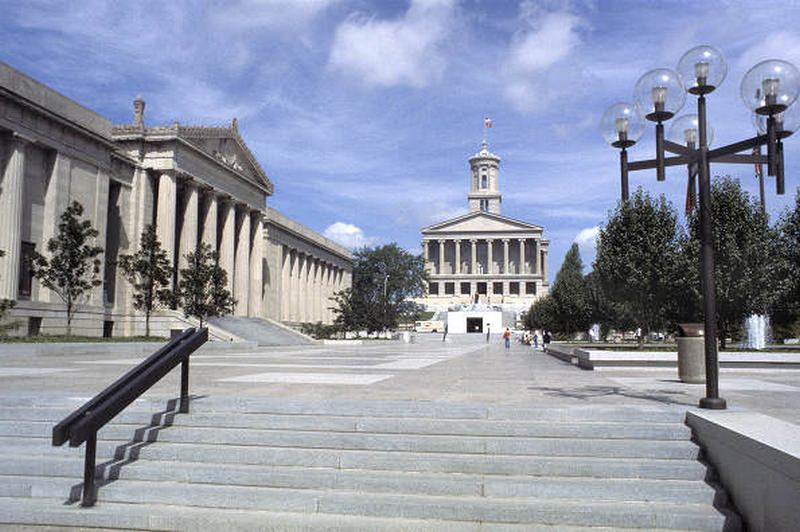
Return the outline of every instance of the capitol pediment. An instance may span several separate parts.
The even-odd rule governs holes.
[[[464,215],[429,226],[421,230],[424,235],[440,233],[480,233],[485,232],[489,233],[512,232],[540,232],[544,229],[540,226],[493,213],[481,212],[477,212]]]

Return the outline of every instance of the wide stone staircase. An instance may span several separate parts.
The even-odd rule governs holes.
[[[228,332],[237,337],[247,341],[254,342],[260,346],[274,346],[305,345],[314,343],[314,340],[302,334],[287,327],[259,318],[236,316],[227,316],[209,319],[209,323],[218,329]]]
[[[619,530],[740,530],[738,517],[715,508],[725,497],[707,482],[708,470],[698,459],[699,448],[692,443],[680,409],[603,406],[531,408],[464,403],[365,401],[250,400],[194,398],[191,414],[174,414],[175,403],[139,401],[98,433],[98,505],[81,509],[82,449],[50,447],[51,426],[73,408],[72,402],[0,407],[0,524],[171,530],[427,530],[446,531],[499,530]]]

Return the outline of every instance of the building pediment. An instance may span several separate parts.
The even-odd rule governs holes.
[[[508,232],[540,232],[544,229],[540,226],[493,213],[481,212],[476,212],[464,215],[429,226],[422,230],[423,235],[428,235],[442,233],[480,233],[485,232],[489,233]]]

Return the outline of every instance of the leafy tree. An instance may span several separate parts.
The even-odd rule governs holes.
[[[761,211],[757,200],[742,189],[738,181],[728,177],[716,178],[712,184],[713,247],[715,260],[716,304],[718,331],[721,347],[726,348],[726,337],[737,335],[745,318],[754,313],[764,314],[771,308],[780,293],[778,278],[778,261],[775,255],[776,236]],[[687,260],[691,265],[685,272],[685,283],[694,286],[693,294],[699,294],[701,284],[699,278],[700,266],[699,217],[696,213],[689,217],[689,239],[686,244]]]
[[[165,250],[161,246],[156,234],[155,227],[149,224],[141,234],[139,251],[132,255],[120,255],[119,263],[123,276],[131,285],[133,289],[133,298],[132,302],[134,309],[145,312],[146,336],[150,336],[150,318],[153,311],[160,305],[168,306],[174,298],[170,286],[173,272],[173,268]]]
[[[593,271],[585,276],[587,298],[587,302],[589,306],[592,323],[600,323],[601,337],[605,338],[612,327],[621,330],[629,330],[636,327],[636,322],[624,304],[613,300],[604,292],[598,276],[597,272]]]
[[[177,299],[187,317],[191,316],[198,319],[201,327],[208,318],[227,315],[233,312],[236,302],[227,289],[227,274],[223,268],[218,265],[219,256],[217,252],[213,252],[208,244],[202,243],[196,250],[185,255],[187,262],[187,268],[181,269],[181,280],[179,289],[177,293]]]
[[[532,330],[540,329],[549,331],[558,330],[559,327],[558,322],[556,304],[555,300],[550,294],[535,301],[531,306],[525,317],[525,324],[527,329]]]
[[[639,188],[627,202],[620,202],[605,226],[600,232],[594,269],[600,289],[616,308],[610,319],[618,325],[629,320],[646,332],[667,326],[675,315],[669,310],[675,308],[675,299],[681,297],[686,288],[679,282],[681,263],[680,257],[681,241],[677,215],[671,204],[662,196],[656,200]]]
[[[58,226],[58,233],[47,242],[47,249],[50,259],[34,251],[31,261],[31,269],[33,276],[37,278],[43,286],[51,290],[59,296],[66,305],[67,319],[67,335],[71,335],[71,325],[77,305],[89,290],[102,284],[99,277],[101,260],[97,257],[103,253],[103,248],[92,244],[99,232],[92,227],[90,220],[79,220],[83,214],[83,206],[74,200],[61,216]]]
[[[333,309],[336,315],[335,322],[342,330],[358,330],[365,329],[370,332],[393,329],[402,321],[412,321],[418,317],[422,307],[408,299],[421,296],[424,292],[426,276],[424,269],[424,259],[420,256],[415,256],[393,244],[370,248],[366,247],[354,253],[354,262],[352,287],[336,293],[333,299],[336,305]]]
[[[587,330],[591,324],[591,308],[588,300],[587,285],[583,275],[583,265],[577,243],[573,243],[567,254],[557,275],[550,293],[553,299],[555,314],[555,330],[563,334],[572,335],[578,332]]]
[[[800,187],[796,191],[794,208],[783,213],[776,227],[777,232],[775,256],[778,265],[779,295],[771,313],[773,328],[776,338],[800,337]]]

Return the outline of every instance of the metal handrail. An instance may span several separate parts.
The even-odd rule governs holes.
[[[204,328],[197,330],[191,327],[180,334],[83,405],[54,426],[52,433],[52,446],[59,446],[69,441],[71,447],[77,447],[86,442],[82,506],[87,507],[93,506],[96,501],[95,476],[96,447],[97,433],[101,428],[149,389],[180,363],[181,367],[180,413],[189,413],[188,385],[189,381],[189,356],[208,340],[208,330]]]

